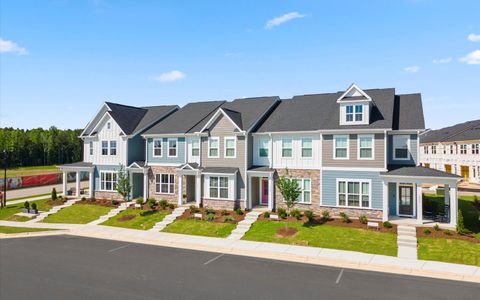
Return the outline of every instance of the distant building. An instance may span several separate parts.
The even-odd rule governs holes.
[[[462,176],[465,180],[474,183],[480,183],[480,120],[475,120],[440,129],[427,131],[420,135],[420,162],[422,166],[431,168]]]

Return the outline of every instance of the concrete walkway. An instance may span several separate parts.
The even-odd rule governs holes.
[[[78,199],[72,199],[67,201],[62,205],[55,206],[48,211],[44,212],[42,212],[35,218],[24,223],[37,223],[42,221],[48,216],[57,212],[64,208],[68,207],[81,200],[82,199],[76,198]]]
[[[100,218],[89,223],[87,224],[90,225],[97,225],[104,222],[109,219],[117,215],[121,212],[125,210],[130,206],[134,204],[133,202],[122,202],[117,208],[110,210],[107,214],[100,217]]]
[[[258,216],[263,212],[255,211],[251,211],[246,214],[245,219],[239,222],[236,227],[227,238],[228,239],[236,240],[240,240],[250,228],[253,223],[258,219]]]
[[[154,245],[238,255],[273,259],[339,267],[383,272],[446,279],[476,282],[480,283],[480,268],[475,266],[463,265],[386,256],[349,251],[301,246],[248,241],[176,234],[160,232],[129,229],[97,225],[27,223],[6,221],[0,221],[0,226],[9,226],[39,228],[69,229],[69,234],[80,236]],[[9,234],[7,238],[15,237],[15,234]],[[3,239],[7,235],[1,235]]]
[[[397,234],[398,256],[400,258],[413,259],[417,259],[417,244],[416,231],[416,227],[412,226],[401,226],[401,225],[397,227]]]
[[[167,226],[173,222],[174,222],[176,218],[177,218],[183,214],[187,208],[186,206],[182,206],[175,208],[173,212],[169,215],[165,216],[163,220],[155,224],[149,231],[158,232],[162,230]]]

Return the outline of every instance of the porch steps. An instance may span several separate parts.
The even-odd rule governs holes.
[[[183,214],[188,207],[184,206],[180,206],[180,207],[175,208],[173,212],[169,215],[165,216],[163,220],[155,224],[154,227],[149,230],[150,231],[158,232],[162,230],[168,225],[174,222],[176,218],[177,218]]]
[[[417,247],[416,228],[412,226],[397,226],[397,234],[398,256],[400,258],[413,259],[417,259]]]
[[[236,240],[240,240],[244,235],[250,228],[253,223],[257,220],[259,216],[262,212],[256,211],[252,211],[248,213],[247,213],[244,219],[237,224],[237,226],[227,238],[228,239]]]
[[[80,198],[76,199],[72,199],[67,201],[63,204],[58,206],[54,206],[53,208],[48,211],[44,212],[42,212],[35,218],[31,220],[29,220],[25,223],[35,223],[43,221],[45,218],[59,211],[64,208],[68,207],[81,200]]]
[[[100,217],[100,218],[89,223],[87,224],[90,225],[97,225],[104,222],[109,219],[117,215],[121,212],[125,210],[130,206],[134,204],[133,202],[123,202],[125,203],[121,203],[117,208],[110,210],[107,214]]]

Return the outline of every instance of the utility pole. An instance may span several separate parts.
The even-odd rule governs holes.
[[[2,209],[4,207],[6,207],[6,199],[7,181],[7,155],[6,148],[3,152],[3,158],[4,164],[3,162],[4,168],[4,178],[3,183],[4,187],[3,194],[3,199],[0,199],[2,201],[1,205]]]

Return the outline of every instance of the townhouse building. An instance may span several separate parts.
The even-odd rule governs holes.
[[[420,163],[427,168],[431,168],[462,176],[464,180],[473,183],[480,183],[480,120],[475,120],[436,130],[430,130],[420,135]]]

